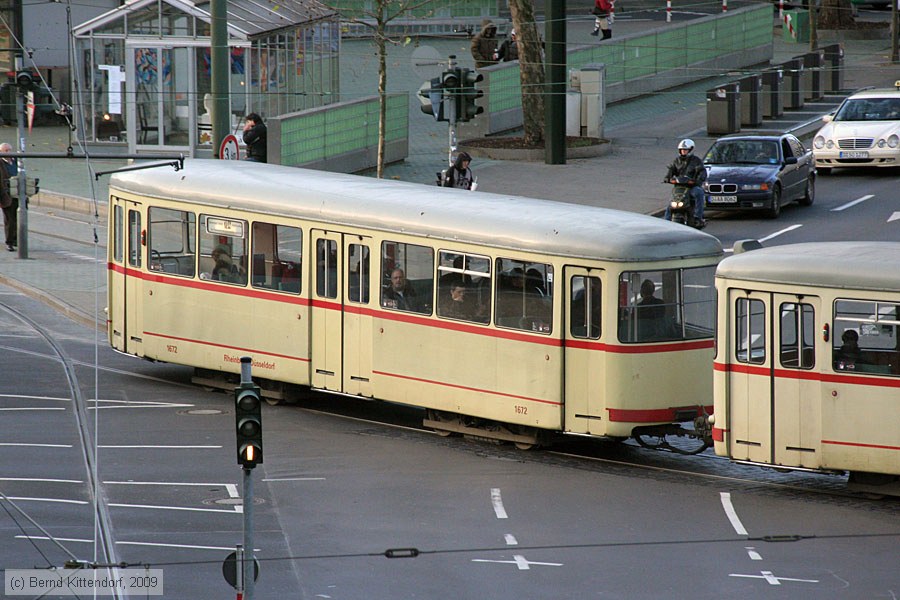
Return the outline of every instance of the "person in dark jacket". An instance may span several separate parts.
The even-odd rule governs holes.
[[[450,187],[470,190],[474,190],[477,186],[473,172],[469,167],[471,160],[471,156],[465,152],[460,152],[451,166],[447,170],[444,176],[442,184],[443,187]]]
[[[251,113],[246,116],[246,120],[243,130],[243,142],[247,147],[248,155],[246,160],[256,162],[267,163],[267,129],[261,117],[256,113]]]
[[[511,29],[509,33],[509,38],[502,43],[499,48],[497,54],[499,60],[503,62],[515,61],[519,59],[518,52],[517,37],[514,29]]]
[[[706,223],[703,217],[704,213],[705,194],[702,186],[707,177],[707,172],[701,159],[693,153],[695,145],[692,139],[682,139],[678,145],[678,155],[668,167],[665,182],[676,183],[676,178],[682,177],[691,181],[689,193],[694,206],[694,217],[701,226]],[[671,220],[671,210],[668,204],[664,215],[666,220]]]
[[[478,69],[498,63],[497,50],[497,46],[498,42],[496,37],[497,29],[496,25],[489,19],[485,19],[482,23],[482,30],[472,38],[471,45],[471,53]]]

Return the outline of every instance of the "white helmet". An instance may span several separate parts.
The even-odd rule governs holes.
[[[677,148],[679,151],[683,149],[688,151],[689,155],[695,149],[695,144],[693,140],[688,138],[685,138],[679,142]]]

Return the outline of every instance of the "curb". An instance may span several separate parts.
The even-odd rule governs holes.
[[[70,319],[89,328],[93,328],[105,332],[107,331],[106,326],[97,319],[61,299],[49,294],[45,291],[27,285],[18,280],[10,278],[0,274],[0,283],[9,287],[17,290],[27,296],[43,303]]]
[[[545,149],[520,149],[471,146],[462,141],[459,145],[459,151],[465,151],[473,157],[504,161],[544,162],[545,158]],[[600,143],[588,146],[566,148],[566,159],[593,158],[603,156],[611,151],[612,144],[611,140],[601,138]]]

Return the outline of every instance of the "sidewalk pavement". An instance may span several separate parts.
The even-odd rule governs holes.
[[[715,139],[706,134],[706,89],[737,78],[742,74],[725,73],[696,83],[607,107],[605,136],[612,142],[610,152],[597,158],[571,159],[565,165],[476,159],[473,165],[481,191],[527,196],[653,214],[663,207],[669,190],[659,183],[680,139],[691,136],[702,154]],[[41,193],[30,201],[28,261],[0,246],[0,283],[42,300],[79,322],[105,327],[106,281],[105,256],[105,211],[108,176],[96,180],[88,172],[86,161],[75,159],[31,159],[26,166],[29,177],[40,177]],[[446,128],[423,115],[410,114],[410,156],[405,162],[387,167],[385,177],[433,185],[434,175],[446,159]],[[898,66],[890,63],[890,40],[845,40],[845,89],[852,90],[867,86],[889,86],[898,78]],[[70,143],[67,129],[56,127],[35,128],[25,141],[29,152],[62,152]],[[780,28],[775,28],[773,65],[807,52],[807,45],[783,42]],[[811,121],[807,112],[777,123],[764,122],[763,128],[789,130]],[[125,164],[123,160],[91,161],[93,173]],[[13,142],[16,130],[0,127],[0,140]],[[578,25],[586,39],[591,23],[586,20]],[[817,128],[814,122],[801,129],[811,133]],[[624,30],[623,18],[617,18],[617,30]],[[409,82],[418,81],[419,75],[406,75]],[[443,138],[427,131],[442,131]],[[99,208],[99,218],[92,216]],[[570,44],[575,34],[569,33]]]

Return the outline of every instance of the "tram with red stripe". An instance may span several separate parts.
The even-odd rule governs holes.
[[[741,253],[742,245],[737,243],[735,255],[722,261],[716,275],[719,305],[713,427],[715,452],[741,462],[781,468],[847,473],[852,487],[889,494],[900,494],[900,270],[900,242],[822,242],[759,248]]]
[[[720,242],[712,236],[649,216],[572,204],[245,162],[189,159],[182,170],[154,169],[118,173],[110,180],[108,336],[112,347],[130,355],[194,367],[198,384],[233,386],[244,354],[252,357],[252,375],[270,401],[289,399],[295,386],[426,408],[426,424],[438,430],[503,439],[525,447],[539,444],[547,431],[625,439],[687,433],[701,443],[707,432],[677,425],[704,421],[711,411],[715,308],[714,271],[723,254]]]

